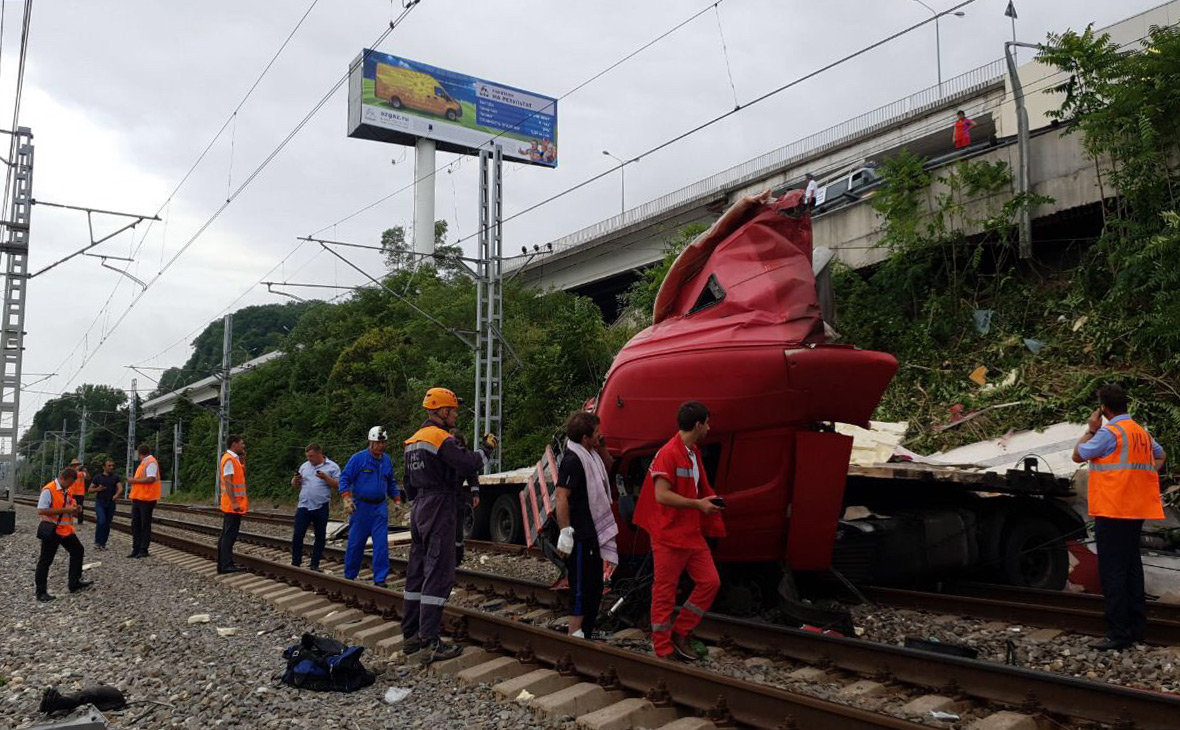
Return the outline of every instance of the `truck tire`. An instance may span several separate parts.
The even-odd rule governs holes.
[[[1050,521],[1036,516],[1016,520],[1009,528],[1003,540],[1000,558],[1000,570],[1003,581],[1009,585],[1050,590],[1064,589],[1068,576],[1069,567],[1067,547],[1061,531]]]
[[[472,533],[467,537],[470,539],[485,540],[489,539],[490,533],[489,525],[492,506],[495,500],[486,496],[481,498],[479,506],[474,509],[473,514],[473,518]]]
[[[390,103],[393,108],[398,109],[402,108],[403,104],[401,100],[398,96],[391,96]]]
[[[498,497],[492,505],[489,520],[490,536],[493,543],[518,544],[523,542],[523,521],[520,512],[520,504],[518,496],[505,494]]]
[[[462,525],[463,535],[463,539],[472,539],[475,531],[475,516],[474,511],[470,505],[463,503],[459,513],[460,524]]]
[[[448,109],[445,115],[446,119],[453,122],[458,118],[456,113],[454,110]]]

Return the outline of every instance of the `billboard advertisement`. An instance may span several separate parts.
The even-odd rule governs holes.
[[[463,154],[476,154],[493,140],[501,145],[505,159],[552,167],[557,165],[557,99],[376,51],[365,50],[352,66],[349,89],[349,136],[413,146],[418,138],[435,139],[438,149]]]

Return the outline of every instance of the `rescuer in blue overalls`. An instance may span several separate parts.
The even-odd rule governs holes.
[[[406,495],[412,501],[411,522],[411,543],[404,596],[403,652],[407,655],[426,649],[422,664],[457,657],[463,649],[459,645],[442,643],[439,638],[443,607],[453,587],[455,578],[455,541],[460,479],[473,475],[485,466],[498,441],[493,434],[485,435],[479,451],[473,452],[458,444],[448,430],[455,427],[460,402],[451,390],[432,387],[422,402],[430,417],[415,434],[405,441],[405,477]]]
[[[367,540],[372,537],[372,569],[375,586],[387,588],[386,580],[389,571],[387,498],[400,501],[398,485],[394,476],[391,458],[386,453],[387,433],[381,426],[375,426],[368,432],[368,448],[353,454],[340,474],[338,489],[342,496],[346,513],[350,515],[348,540],[346,549],[344,574],[346,579],[355,580],[359,573]]]

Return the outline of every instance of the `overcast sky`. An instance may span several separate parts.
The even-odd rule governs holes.
[[[47,397],[85,382],[130,387],[129,364],[163,367],[182,364],[199,329],[231,307],[286,301],[253,284],[277,266],[268,279],[352,285],[364,279],[298,236],[313,234],[375,244],[383,228],[412,221],[412,195],[408,190],[358,216],[336,223],[412,181],[413,149],[346,138],[346,88],[342,88],[259,176],[128,311],[140,287],[90,258],[77,258],[32,281],[29,292],[24,383],[51,372],[59,375],[31,386],[22,399],[22,427]],[[43,0],[35,2],[20,123],[35,134],[34,196],[43,201],[154,215],[307,9],[312,0],[207,0],[199,3],[117,0]],[[559,103],[560,167],[507,166],[504,203],[508,215],[613,166],[604,149],[626,159],[731,108],[767,91],[931,15],[914,0],[722,0],[718,7]],[[423,0],[378,50],[556,97],[703,8],[702,0],[621,1]],[[131,273],[150,281],[346,71],[348,63],[385,29],[402,0],[321,0],[232,123],[151,228],[145,223],[94,250],[122,257],[139,248]],[[935,83],[935,28],[926,26],[848,64],[801,84],[626,169],[628,208]],[[505,252],[556,238],[619,212],[619,178],[615,173],[505,226]],[[948,79],[999,58],[1011,31],[1004,0],[975,0],[963,16],[941,21],[943,77]],[[1040,42],[1048,31],[1105,25],[1159,4],[1158,0],[1017,0],[1019,39]],[[456,163],[436,180],[437,217],[449,219],[453,239],[475,233],[476,160],[439,152],[438,165]],[[29,270],[35,271],[88,243],[86,214],[40,206],[33,211]],[[7,0],[0,77],[0,117],[10,121],[22,2]],[[96,215],[96,235],[112,231],[126,221]],[[357,262],[380,273],[378,257],[350,251]],[[956,3],[928,0],[939,11]]]

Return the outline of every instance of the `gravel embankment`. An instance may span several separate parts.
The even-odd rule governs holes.
[[[353,694],[301,692],[276,681],[284,666],[280,653],[305,631],[316,631],[314,626],[278,611],[260,599],[218,584],[154,558],[129,561],[127,538],[115,532],[108,552],[87,551],[87,562],[102,562],[84,573],[96,585],[89,591],[72,595],[65,589],[66,554],[61,551],[50,573],[50,590],[58,600],[43,605],[34,600],[32,578],[38,548],[31,509],[18,511],[18,535],[0,539],[0,673],[0,726],[22,728],[44,719],[37,709],[43,689],[52,685],[67,693],[102,682],[120,688],[134,704],[123,711],[106,713],[112,727],[159,728],[343,728],[353,730],[396,728],[485,728],[492,730],[540,727],[525,708],[495,702],[487,690],[460,687],[449,678],[440,678],[369,655],[365,666],[380,674],[375,685]],[[412,695],[396,705],[383,704],[382,697],[390,686],[411,687]],[[211,614],[211,623],[189,625],[186,618],[197,613]],[[222,638],[217,627],[237,627],[237,635]],[[81,527],[84,545],[92,539],[92,524]]]

